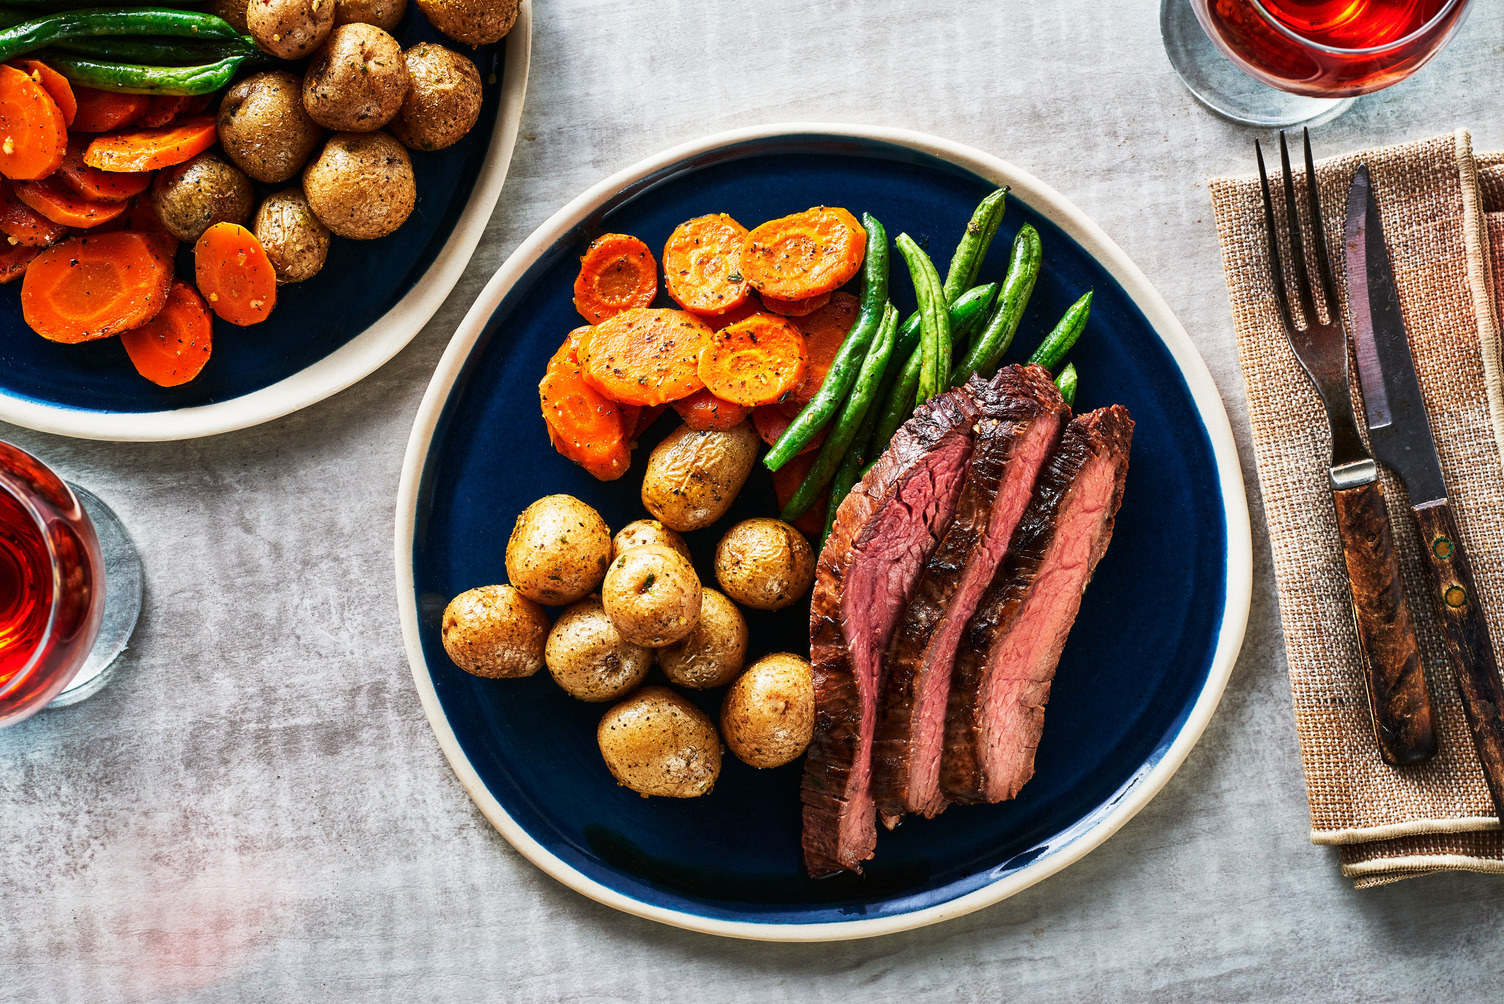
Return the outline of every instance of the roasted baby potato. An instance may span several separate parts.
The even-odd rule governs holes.
[[[411,162],[405,148],[384,131],[368,133],[340,133],[329,138],[318,158],[303,171],[303,188],[309,204],[320,221],[336,235],[354,239],[375,239],[396,231],[409,216],[416,201],[416,187]]]
[[[641,490],[642,504],[664,525],[681,532],[703,528],[718,520],[731,505],[744,484],[756,459],[760,438],[748,420],[729,430],[694,431],[682,424],[657,445],[650,455]]]
[[[613,560],[630,548],[651,544],[666,546],[690,560],[690,553],[682,537],[656,520],[642,519],[626,524],[613,538]]]
[[[218,115],[218,131],[220,142],[227,156],[254,180],[278,185],[296,176],[317,148],[323,132],[303,108],[300,80],[291,74],[274,70],[254,74],[237,83],[227,91],[221,102]]]
[[[397,114],[410,86],[401,46],[384,30],[365,23],[350,23],[332,29],[324,45],[311,59],[304,79],[302,96],[305,108],[314,121],[327,128],[344,132],[368,132],[381,128]]]
[[[373,25],[389,32],[393,32],[402,19],[407,7],[407,0],[336,0],[334,22],[336,26],[351,23],[364,23]]]
[[[262,245],[272,263],[278,284],[290,284],[305,281],[320,271],[327,257],[331,233],[313,214],[301,189],[292,187],[268,196],[259,207],[253,222],[253,232]]]
[[[777,653],[758,660],[732,684],[724,697],[721,710],[721,728],[727,745],[738,758],[753,767],[770,768],[788,763],[805,752],[812,738],[815,713],[814,693],[811,663],[790,653]]]
[[[284,60],[302,59],[315,51],[325,40],[334,24],[335,0],[249,0],[246,10],[246,27],[260,48],[270,54]]]
[[[680,640],[692,631],[698,621],[701,605],[701,584],[691,564],[682,554],[662,545],[644,545],[627,550],[611,562],[601,587],[604,608],[619,632],[631,642],[651,647],[660,647]]]
[[[801,532],[789,524],[777,519],[760,517],[742,521],[730,528],[718,543],[715,556],[715,575],[722,588],[733,600],[755,609],[776,610],[791,605],[812,587],[817,556]]]
[[[506,548],[505,564],[510,581],[524,596],[546,605],[562,605],[575,602],[595,590],[602,580],[611,561],[611,539],[608,527],[596,511],[580,500],[569,495],[559,494],[545,497],[533,503],[517,518]]]
[[[453,39],[474,46],[478,46],[497,42],[511,30],[518,16],[520,0],[416,0],[417,6],[436,29]]]
[[[630,692],[640,684],[651,668],[652,654],[648,648],[630,643],[621,637],[607,616],[598,597],[591,596],[567,608],[548,634],[545,649],[545,661],[553,678],[570,695],[584,701],[598,702],[616,699]]]
[[[152,202],[165,228],[181,241],[193,243],[212,225],[219,222],[246,223],[254,207],[251,181],[243,172],[222,160],[213,151],[206,151],[179,165],[159,171],[151,187]]]
[[[410,85],[397,115],[390,123],[390,133],[411,149],[432,151],[449,147],[465,136],[478,120],[482,102],[481,78],[473,62],[465,56],[433,43],[421,42],[407,50],[404,57]]]
[[[597,738],[604,761],[619,783],[644,796],[695,797],[709,793],[720,774],[721,744],[712,720],[682,696],[663,686],[649,686],[609,710],[598,725]]]
[[[745,619],[736,605],[720,592],[710,589],[702,589],[699,619],[693,630],[681,640],[658,650],[657,657],[665,675],[675,684],[693,689],[708,689],[725,685],[735,678],[744,665],[748,641],[748,627]]]
[[[469,590],[456,596],[447,606],[442,617],[442,645],[456,665],[473,675],[492,678],[529,677],[545,664],[545,645],[550,629],[548,617],[541,606],[524,597],[510,585],[492,585]]]

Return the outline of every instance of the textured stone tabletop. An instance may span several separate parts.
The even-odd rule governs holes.
[[[166,446],[73,442],[2,426],[0,436],[37,453],[114,505],[139,542],[148,581],[144,615],[127,667],[102,695],[0,732],[0,1000],[610,999],[755,1000],[812,998],[1018,1000],[1499,1000],[1504,892],[1500,878],[1448,874],[1358,894],[1340,877],[1334,851],[1312,846],[1243,398],[1205,179],[1251,166],[1253,134],[1205,114],[1176,81],[1161,50],[1155,0],[877,0],[670,0],[653,6],[610,0],[536,0],[531,87],[510,177],[480,249],[445,306],[405,352],[358,386],[292,417],[241,433]],[[449,770],[422,715],[401,645],[391,565],[393,507],[405,440],[429,375],[458,321],[494,268],[538,225],[586,186],[663,148],[727,127],[796,120],[881,124],[921,130],[990,151],[1045,179],[1099,222],[1149,276],[1180,316],[1227,398],[1254,510],[1255,593],[1247,640],[1220,710],[1186,764],[1149,807],[1080,863],[993,908],[917,932],[837,946],[781,946],[716,940],[617,914],[562,887],[522,859],[484,821]],[[1504,9],[1481,0],[1452,46],[1420,74],[1315,131],[1317,155],[1471,127],[1479,150],[1504,147]]]

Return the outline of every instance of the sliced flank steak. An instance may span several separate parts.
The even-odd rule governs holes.
[[[873,752],[873,788],[878,811],[891,826],[905,811],[935,817],[947,803],[940,789],[940,767],[953,665],[965,626],[991,580],[1032,497],[1038,475],[1055,448],[1070,413],[1047,371],[1033,365],[1004,367],[988,382],[974,376],[966,387],[979,409],[972,458],[952,522],[920,573],[909,604],[893,636],[883,671]]]
[[[1133,423],[1126,409],[1116,405],[1074,418],[1063,434],[1058,449],[1046,465],[1007,554],[965,628],[955,664],[947,711],[945,746],[941,764],[941,786],[946,798],[963,803],[996,802],[1014,797],[1033,774],[1035,752],[1042,732],[1044,712],[1058,661],[1091,575],[1110,541],[1126,475]]]
[[[872,856],[876,840],[876,815],[871,790],[871,751],[882,659],[896,625],[910,599],[918,573],[951,519],[970,459],[977,409],[968,393],[956,389],[927,403],[899,430],[888,449],[839,507],[833,530],[820,555],[811,604],[811,648],[816,706],[814,737],[807,753],[802,788],[804,857],[809,875],[820,876],[844,870],[860,871],[860,863]]]

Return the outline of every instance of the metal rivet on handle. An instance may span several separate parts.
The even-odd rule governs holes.
[[[1467,601],[1467,593],[1462,587],[1454,585],[1447,588],[1444,594],[1444,599],[1447,605],[1453,608],[1459,608],[1465,605]]]
[[[1451,541],[1445,537],[1440,537],[1433,543],[1433,553],[1439,558],[1444,559],[1451,558],[1453,551],[1453,546]]]

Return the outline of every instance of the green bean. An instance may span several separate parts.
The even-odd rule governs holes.
[[[884,452],[897,431],[912,414],[922,365],[922,351],[917,346],[896,376],[891,391],[886,397],[878,417],[870,450],[874,458]]]
[[[1003,217],[1008,190],[1006,186],[996,190],[983,199],[976,208],[963,236],[956,248],[943,285],[946,302],[952,302],[968,288],[974,285],[984,259]]]
[[[54,50],[96,61],[158,66],[204,65],[230,56],[259,52],[247,36],[242,40],[190,41],[163,38],[113,37],[104,36],[60,41],[51,46]]]
[[[1052,371],[1061,364],[1082,333],[1089,317],[1092,291],[1088,291],[1071,306],[1061,320],[1030,357],[1029,361]]]
[[[147,8],[93,9],[62,12],[7,25],[0,32],[0,61],[44,47],[58,40],[97,36],[161,36],[203,39],[239,39],[239,33],[222,18],[198,12],[153,7]]]
[[[765,456],[763,462],[768,470],[775,472],[801,451],[836,414],[858,374],[873,338],[886,314],[888,295],[889,257],[886,232],[881,223],[869,214],[863,214],[863,224],[866,230],[866,239],[861,306],[857,319],[843,340],[820,388]]]
[[[985,322],[990,313],[999,287],[998,283],[991,283],[977,286],[963,293],[963,298],[972,297],[978,308],[973,311],[968,309],[967,316],[958,319],[956,307],[961,303],[961,299],[952,302],[951,313],[954,352],[964,352],[972,337]]]
[[[996,283],[971,288],[950,303],[950,315],[953,332],[964,324],[973,324],[981,322],[990,310],[992,299],[997,289]],[[922,325],[920,312],[916,310],[905,319],[899,328],[895,343],[895,358],[906,358],[919,343]]]
[[[897,310],[890,305],[885,308],[878,331],[864,360],[854,386],[809,472],[781,512],[781,518],[790,523],[809,510],[827,486],[854,439],[866,411],[876,405],[876,393],[892,354],[897,324]]]
[[[1068,363],[1055,382],[1067,406],[1074,406],[1078,382],[1078,375],[1074,363]]]
[[[227,85],[250,54],[246,53],[229,57],[201,66],[165,67],[101,62],[49,53],[46,62],[71,82],[100,90],[122,93],[183,96],[212,93]]]
[[[1038,276],[1042,257],[1042,247],[1037,232],[1030,224],[1024,224],[1015,237],[1010,256],[1009,266],[997,304],[983,332],[973,342],[970,349],[951,375],[950,386],[960,386],[975,372],[988,373],[1000,362],[1012,341]]]
[[[879,393],[864,412],[862,420],[847,450],[836,469],[831,481],[826,519],[821,541],[821,548],[833,528],[839,506],[860,479],[862,471],[866,464],[878,412],[883,398]]]
[[[932,261],[907,234],[900,234],[895,243],[907,266],[915,289],[921,316],[921,337],[922,359],[915,403],[921,403],[945,389],[950,364],[951,346],[951,329],[947,304],[943,297],[939,277]]]

